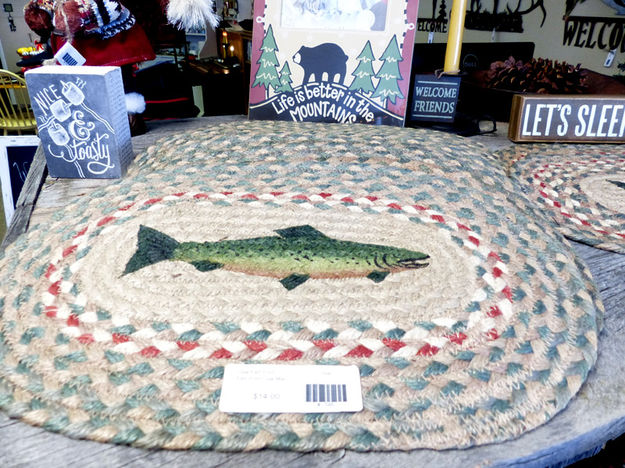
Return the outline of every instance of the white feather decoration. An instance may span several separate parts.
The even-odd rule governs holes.
[[[170,23],[182,29],[190,29],[195,28],[200,29],[205,28],[207,23],[214,29],[218,26],[220,19],[214,12],[214,0],[170,0],[167,9],[167,16]]]

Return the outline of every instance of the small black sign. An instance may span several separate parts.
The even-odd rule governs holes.
[[[16,146],[12,147],[7,147],[7,155],[11,184],[11,188],[13,200],[13,207],[15,208],[22,188],[24,184],[37,147],[37,146]]]
[[[39,142],[39,138],[35,136],[4,136],[0,138],[0,177],[1,187],[0,202],[4,210],[4,223],[8,226],[16,208],[18,200],[28,172]],[[0,219],[0,224],[3,224],[3,220]]]
[[[414,83],[413,98],[410,107],[410,114],[411,120],[419,121],[442,122],[453,122],[456,110],[461,77],[457,76],[445,76],[437,77],[434,75],[415,75]]]

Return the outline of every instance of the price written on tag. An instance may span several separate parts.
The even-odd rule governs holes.
[[[362,411],[363,406],[359,371],[356,366],[301,365],[230,364],[225,367],[219,407],[220,411],[230,413],[309,413],[354,412]]]

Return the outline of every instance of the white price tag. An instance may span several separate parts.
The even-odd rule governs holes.
[[[361,411],[363,407],[359,371],[357,366],[302,365],[228,364],[225,368],[219,406],[220,411],[228,413],[309,413],[354,412]]]
[[[615,49],[609,51],[605,61],[604,63],[604,67],[611,67],[614,60],[616,54],[616,50]]]
[[[76,49],[67,41],[57,52],[54,57],[61,65],[76,66],[81,66],[86,62],[86,58],[80,54],[80,52]]]

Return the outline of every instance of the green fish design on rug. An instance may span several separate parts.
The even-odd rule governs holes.
[[[180,242],[155,229],[141,225],[138,232],[137,250],[126,265],[124,275],[132,273],[144,267],[163,261],[181,261],[189,263],[202,272],[220,269],[253,275],[278,278],[286,290],[292,290],[309,279],[332,279],[366,277],[377,283],[382,282],[389,274],[407,270],[425,268],[428,264],[429,255],[421,252],[400,248],[332,239],[313,227],[305,225],[276,230],[277,236],[271,236],[234,240],[225,240],[214,242]]]
[[[608,182],[612,183],[613,184],[622,189],[625,189],[625,182],[623,182],[615,180],[609,180],[608,178]]]

